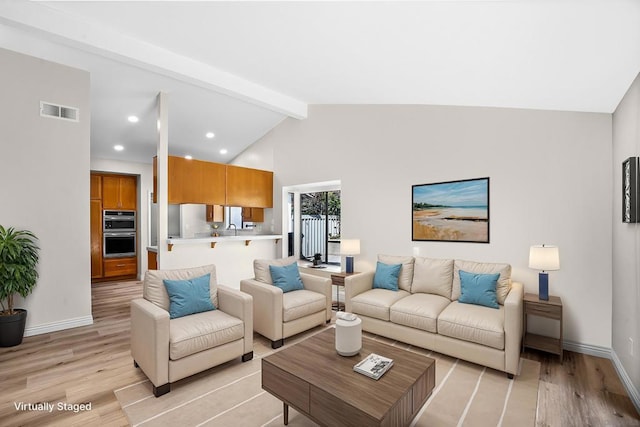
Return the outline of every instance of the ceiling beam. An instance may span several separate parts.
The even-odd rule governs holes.
[[[110,28],[92,23],[88,23],[44,4],[35,2],[0,1],[0,23],[22,29],[41,36],[45,36],[48,40],[115,60],[230,96],[298,119],[307,118],[307,107],[306,103],[234,75],[207,64],[124,34],[115,31]]]

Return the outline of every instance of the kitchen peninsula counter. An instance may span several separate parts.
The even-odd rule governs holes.
[[[277,242],[282,239],[282,235],[245,234],[241,233],[233,236],[218,236],[186,238],[171,238],[167,239],[168,250],[171,251],[174,245],[193,245],[209,243],[213,249],[217,243],[242,242],[248,246],[251,241],[264,240],[275,240]]]

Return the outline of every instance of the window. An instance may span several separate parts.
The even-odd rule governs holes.
[[[339,252],[341,231],[340,220],[341,199],[339,190],[335,191],[329,191],[302,193],[300,195],[300,258],[311,261],[317,256],[322,263],[333,264],[340,264],[340,256]]]

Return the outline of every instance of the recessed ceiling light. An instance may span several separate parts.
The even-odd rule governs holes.
[[[226,149],[222,149],[218,152],[220,152],[220,154],[227,154],[228,150]]]
[[[207,132],[205,136],[206,136],[206,138],[210,139],[214,138],[215,134],[212,132]]]
[[[112,148],[114,148],[114,150],[119,151],[123,151],[124,149],[125,148],[121,145],[116,145]]]
[[[193,157],[190,155],[185,155],[184,158],[188,160],[191,160]]]
[[[132,115],[128,117],[127,120],[132,123],[137,123],[139,120],[140,119],[136,116]]]

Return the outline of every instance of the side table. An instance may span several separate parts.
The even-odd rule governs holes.
[[[556,296],[549,296],[549,300],[540,300],[537,294],[526,293],[523,300],[524,306],[523,333],[524,331],[523,344],[523,350],[527,347],[559,355],[561,364],[563,359],[563,308],[561,298]],[[527,319],[528,315],[533,315],[545,318],[553,319],[559,321],[560,331],[558,338],[539,335],[527,332]]]
[[[345,277],[357,274],[359,274],[359,272],[348,273],[344,272],[336,273],[331,274],[332,285],[336,286],[336,302],[331,307],[337,311],[344,311],[345,307],[345,304],[340,302],[339,293],[340,287],[345,287]]]

